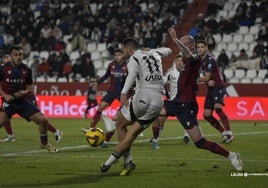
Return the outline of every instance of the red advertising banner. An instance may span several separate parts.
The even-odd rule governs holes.
[[[57,96],[85,96],[88,88],[88,83],[58,83],[54,82],[56,83],[36,83],[33,88],[36,95]],[[226,84],[227,95],[231,97],[268,97],[268,84]],[[108,83],[103,83],[98,86],[98,94],[101,95],[105,94],[108,87],[109,87]],[[198,85],[199,89],[197,95],[200,96],[205,96],[207,92],[207,88],[205,84],[200,84]]]
[[[39,108],[40,106],[41,111],[45,113],[47,117],[54,118],[82,118],[87,105],[85,96],[37,96],[38,102]],[[225,100],[226,105],[224,108],[225,112],[227,113],[230,120],[268,120],[268,98],[262,97],[226,97]],[[111,106],[107,108],[104,112],[108,117],[113,117],[116,113],[116,112],[119,107],[119,101],[114,101]],[[199,109],[198,119],[203,119],[202,115],[203,113],[203,109],[204,97],[198,97]],[[89,111],[88,117],[90,118],[96,113],[97,106]],[[99,101],[101,97],[98,97],[98,101]]]

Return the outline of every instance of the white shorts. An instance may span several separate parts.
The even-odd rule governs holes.
[[[159,114],[162,109],[163,106],[162,93],[156,92],[149,90],[143,90],[136,93],[135,93],[132,99],[129,99],[129,105],[132,101],[132,106],[133,112],[137,120],[143,120],[143,121],[155,119]],[[130,109],[130,105],[127,107],[125,106],[121,108],[121,112],[124,117],[129,121],[132,121],[131,116]]]

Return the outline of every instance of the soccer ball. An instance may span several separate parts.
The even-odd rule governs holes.
[[[105,136],[103,132],[100,128],[91,128],[86,134],[86,139],[90,146],[94,147],[98,147],[99,146],[104,142]]]

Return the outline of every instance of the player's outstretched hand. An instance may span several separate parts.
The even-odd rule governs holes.
[[[176,41],[177,38],[175,29],[174,28],[170,28],[169,27],[168,32],[173,41]]]

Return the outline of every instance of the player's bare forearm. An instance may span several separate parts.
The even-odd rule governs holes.
[[[120,100],[121,105],[124,106],[122,105],[127,106],[128,106],[128,101],[126,93],[121,93]]]
[[[6,102],[10,102],[14,100],[15,98],[15,97],[9,94],[5,93],[2,89],[1,84],[0,85],[0,94],[4,99]]]

